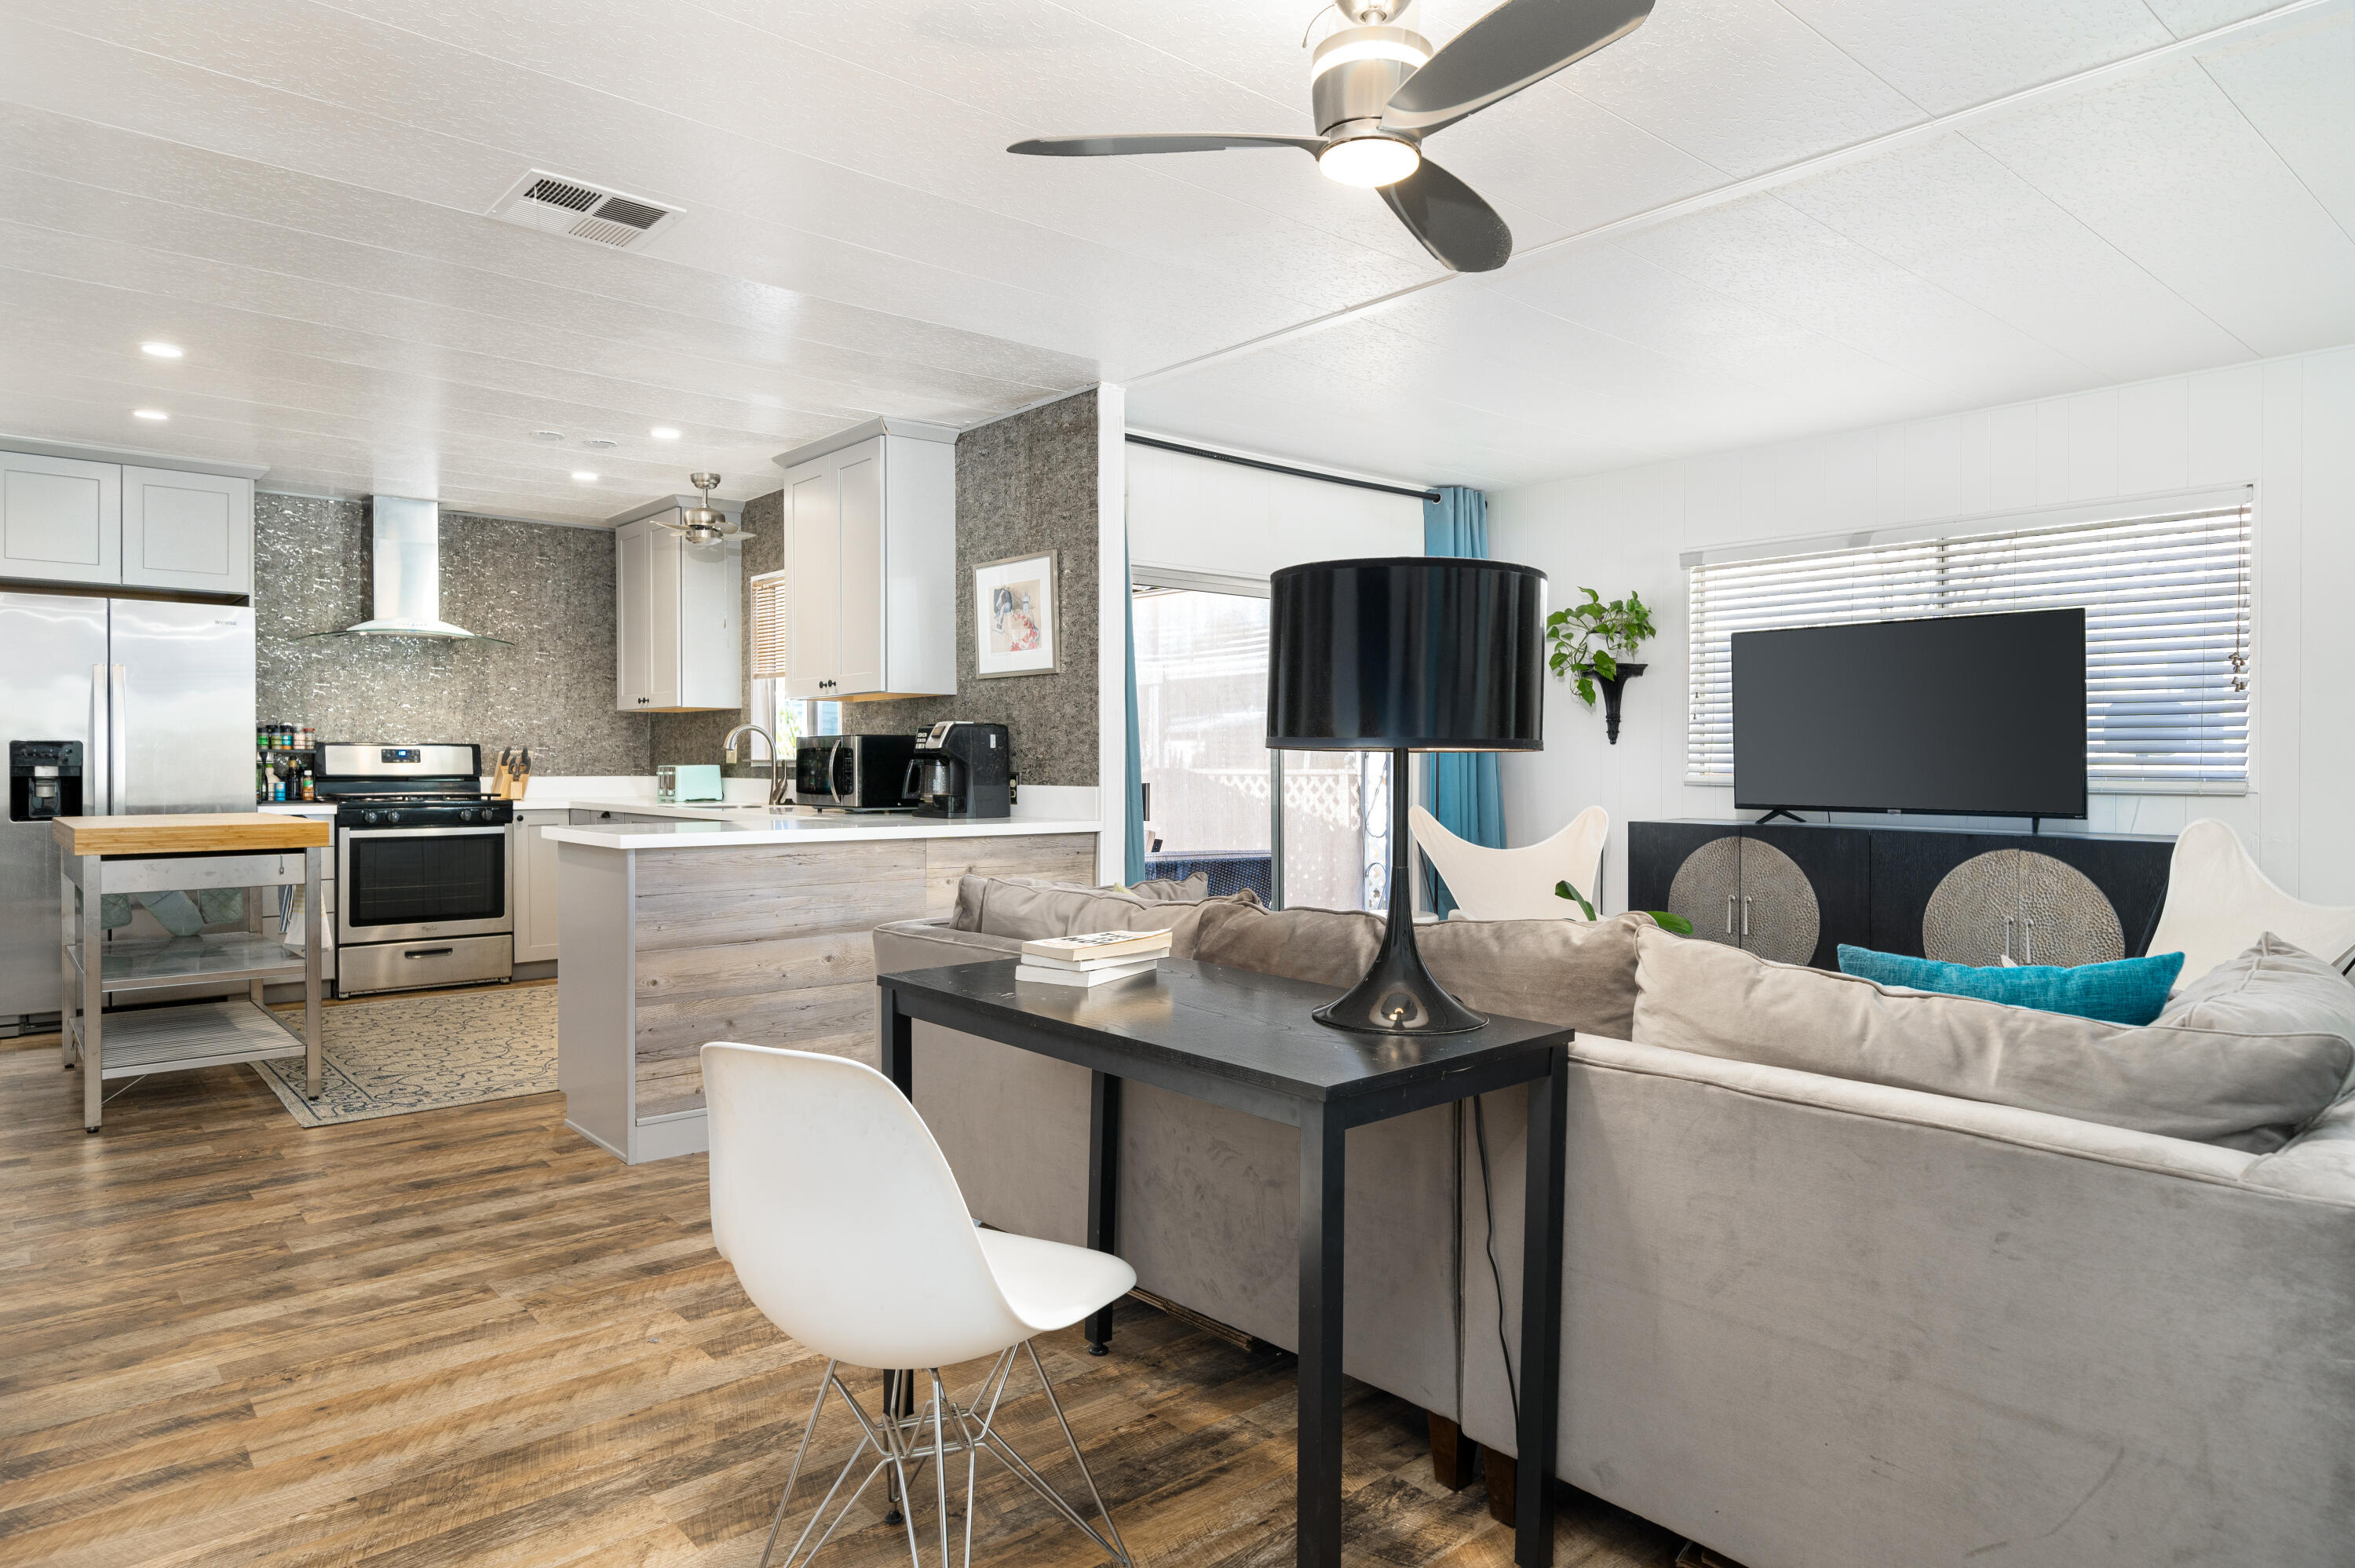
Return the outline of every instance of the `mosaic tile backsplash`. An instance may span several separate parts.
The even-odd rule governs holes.
[[[1097,785],[1097,400],[1093,389],[964,432],[956,443],[958,696],[843,704],[843,728],[851,733],[914,732],[946,717],[1007,725],[1017,773],[1024,783],[1085,787]],[[976,678],[971,577],[976,564],[1051,547],[1060,551],[1060,673],[990,680]],[[657,763],[719,762],[720,737],[744,715],[732,713],[654,715],[653,759]],[[742,524],[756,535],[745,545],[745,579],[782,564],[782,493],[746,503]],[[762,769],[737,768],[730,773],[754,777]]]
[[[474,742],[483,747],[486,770],[502,746],[528,745],[539,775],[638,775],[651,772],[650,718],[615,708],[615,556],[611,533],[443,512],[441,518],[441,588],[442,619],[512,645],[383,638],[314,638],[370,617],[370,533],[363,503],[261,493],[256,496],[257,718],[312,724],[323,739]]]

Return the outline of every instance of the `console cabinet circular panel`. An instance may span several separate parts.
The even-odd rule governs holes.
[[[1738,945],[1735,922],[1741,883],[1740,857],[1742,840],[1730,833],[1703,843],[1690,853],[1677,868],[1664,907],[1691,923],[1698,938],[1730,945]]]
[[[1742,948],[1776,963],[1807,964],[1816,954],[1822,928],[1822,910],[1809,877],[1791,857],[1771,842],[1747,838],[1741,841],[1741,902],[1736,924]]]
[[[2050,855],[2017,848],[1979,853],[1945,874],[1923,911],[1922,938],[1924,957],[1959,964],[1987,967],[2003,961],[2067,966],[2114,960],[2126,956],[2118,914],[2099,887],[2080,870]]]

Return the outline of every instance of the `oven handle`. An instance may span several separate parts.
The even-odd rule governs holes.
[[[341,835],[347,839],[366,839],[391,837],[504,836],[509,831],[504,824],[480,827],[351,829],[340,830]]]
[[[404,959],[449,955],[455,950],[453,947],[444,946],[432,948],[404,948],[401,955]]]

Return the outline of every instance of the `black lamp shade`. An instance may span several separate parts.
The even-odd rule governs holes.
[[[1272,576],[1270,685],[1267,745],[1278,750],[1540,750],[1546,575],[1530,567],[1471,558],[1412,556],[1316,562],[1284,568]]]

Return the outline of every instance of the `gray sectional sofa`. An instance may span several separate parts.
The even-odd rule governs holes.
[[[1754,1568],[1898,1564],[2314,1564],[2355,1563],[2355,1103],[2325,1081],[2320,1109],[2223,1146],[2001,1101],[2041,1048],[2048,1013],[1995,1022],[1994,1065],[1949,1039],[1988,1035],[1987,1015],[1904,1011],[1962,1000],[1834,993],[1841,1030],[1945,1040],[1950,1093],[1895,1084],[1880,1056],[1833,1074],[1778,1063],[1841,1063],[1777,988],[1808,987],[1729,948],[1702,954],[1631,915],[1603,922],[1455,922],[1424,930],[1432,970],[1475,1008],[1572,1024],[1560,1477]],[[1490,1096],[1476,1139],[1469,1113],[1441,1110],[1351,1133],[1346,1368],[1509,1454],[1514,1435],[1502,1345],[1518,1346],[1520,1095]],[[1253,1118],[1133,1087],[1124,1113],[1121,1247],[1146,1289],[1282,1346],[1294,1342],[1295,1135]],[[980,1218],[1074,1242],[1083,1234],[1087,1082],[1081,1070],[919,1024],[914,1092]],[[1375,917],[1214,900],[1184,906],[1023,895],[986,920],[979,890],[955,918],[878,928],[879,971],[1007,957],[1022,937],[1135,923],[1169,926],[1178,955],[1338,984],[1359,973],[1380,928]],[[2355,1060],[2355,1012],[2310,987],[2296,1051],[2235,1055],[2212,1111],[2254,1123]],[[2072,1086],[2036,1076],[2031,1105],[2115,1093],[2149,1061],[2116,1051]],[[1737,1049],[1710,1031],[1759,1031],[1761,1049]]]

